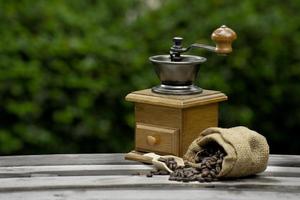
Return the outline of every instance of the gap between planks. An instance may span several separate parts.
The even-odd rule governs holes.
[[[96,189],[84,190],[85,189],[63,190],[33,191],[12,192],[6,193],[0,193],[0,199],[19,200],[33,199],[46,200],[63,200],[70,199],[74,200],[99,199],[108,199],[106,200],[115,199],[140,200],[148,199],[146,200],[154,200],[159,199],[163,200],[178,199],[183,199],[190,200],[194,199],[209,200],[213,199],[232,200],[248,200],[267,199],[276,200],[283,199],[296,200],[300,199],[300,193],[290,193],[273,191],[241,190],[213,190],[204,188],[203,189],[175,190],[161,189],[153,191],[152,189],[141,189],[137,190],[127,189],[100,190]]]
[[[146,165],[140,164],[142,165],[71,165],[49,166],[28,166],[6,167],[0,167],[0,178],[28,177],[39,176],[77,176],[106,175],[133,175],[139,173],[143,173],[145,174],[155,168],[151,165]],[[291,177],[300,177],[300,168],[292,167],[285,167],[269,166],[261,175],[268,176]]]
[[[35,155],[13,156],[0,156],[0,167],[17,166],[31,166],[54,165],[99,165],[103,164],[112,165],[116,165],[120,164],[125,165],[129,165],[140,164],[140,163],[124,159],[125,153],[115,153],[113,154],[63,154],[41,155]],[[296,155],[270,155],[269,161],[268,165],[276,166],[295,167],[300,167],[300,156]]]
[[[125,154],[121,153],[115,153],[113,154],[63,154],[41,155],[34,155],[12,156],[0,156],[0,167],[11,166],[34,166],[65,165],[99,165],[103,164],[112,165],[127,165],[141,164],[133,161],[125,160],[124,158]],[[270,155],[269,161],[268,165],[275,166],[298,167],[300,167],[300,156],[296,155]]]
[[[275,191],[296,192],[300,192],[300,178],[282,177],[268,177],[258,176],[255,178],[248,178],[229,181],[224,181],[208,183],[202,183],[194,182],[186,183],[169,181],[167,176],[155,176],[151,178],[146,178],[143,176],[87,176],[83,177],[75,176],[69,177],[43,177],[21,178],[4,178],[0,179],[0,192],[17,191],[47,190],[58,189],[88,189],[95,188],[100,189],[125,188],[140,189],[145,188],[152,189],[157,189],[177,187],[186,188],[203,188],[226,189],[245,189],[258,190]]]
[[[9,156],[0,156],[0,167],[11,166],[36,166],[67,165],[99,165],[103,164],[112,165],[120,165],[118,164],[124,165],[128,164],[132,165],[137,164],[141,164],[133,161],[125,160],[124,158],[125,154],[121,153],[115,153],[113,154],[62,154],[40,155],[31,155]]]

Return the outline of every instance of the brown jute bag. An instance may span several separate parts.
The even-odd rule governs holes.
[[[184,154],[184,159],[192,163],[196,162],[194,159],[196,154],[208,144],[214,142],[218,144],[223,148],[227,155],[224,158],[221,171],[218,176],[220,178],[226,178],[241,177],[251,175],[262,172],[266,169],[269,155],[269,147],[265,137],[245,127],[239,126],[240,127],[227,128],[229,129],[213,127],[206,129],[200,133],[199,137],[194,140],[189,147],[185,155]]]

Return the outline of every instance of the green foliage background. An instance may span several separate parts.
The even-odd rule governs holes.
[[[219,57],[211,53],[195,50],[191,53],[207,57],[208,61],[201,68],[198,83],[202,88],[220,90],[229,95],[229,101],[221,105],[220,126],[227,127],[243,125],[256,130],[266,136],[271,147],[271,153],[300,154],[299,140],[300,118],[300,3],[296,1],[222,0],[201,1],[197,0],[144,0],[74,0],[70,1],[52,0],[12,0],[0,2],[0,151],[1,155],[17,154],[107,152],[125,152],[133,147],[133,104],[124,101],[125,95],[132,91],[151,87],[159,83],[148,60],[151,55],[168,53],[173,35],[185,37],[184,45],[190,44],[196,41],[211,44],[210,35],[213,30],[223,24],[232,28],[238,33],[238,39],[234,44],[234,53],[227,57]]]

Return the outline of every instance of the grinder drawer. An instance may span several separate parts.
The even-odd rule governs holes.
[[[173,128],[163,127],[146,124],[137,123],[136,128],[135,145],[137,150],[148,152],[155,152],[163,154],[171,154],[178,155],[179,153],[179,142],[178,138],[179,134],[179,129]]]

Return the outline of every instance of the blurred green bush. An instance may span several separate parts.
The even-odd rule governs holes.
[[[133,147],[133,104],[124,101],[124,97],[129,92],[154,86],[158,81],[148,60],[151,55],[168,53],[172,37],[177,35],[185,38],[185,45],[193,42],[212,43],[209,36],[213,30],[224,23],[238,32],[238,39],[234,44],[234,53],[226,58],[202,51],[196,50],[190,53],[204,56],[209,59],[200,70],[199,85],[207,89],[221,90],[229,96],[229,101],[221,105],[220,125],[224,127],[244,125],[256,130],[266,136],[270,144],[272,153],[300,154],[299,140],[300,116],[300,3],[296,1],[261,1],[257,0],[233,1],[214,0],[210,1],[134,0],[80,0],[64,1],[56,0],[48,1],[13,0],[0,2],[0,151],[1,155],[14,154],[21,154],[95,152],[125,152]]]

